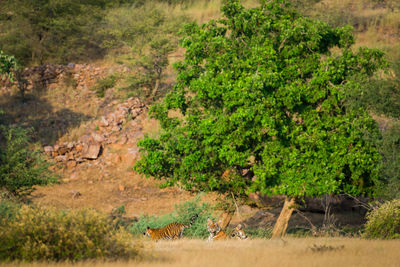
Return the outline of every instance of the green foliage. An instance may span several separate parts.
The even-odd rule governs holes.
[[[242,195],[252,190],[271,195],[280,194],[291,196],[314,196],[330,193],[346,192],[355,195],[371,192],[378,176],[377,166],[380,158],[375,141],[380,135],[376,124],[364,109],[347,110],[344,104],[347,91],[352,89],[357,82],[350,79],[354,76],[370,76],[383,65],[383,53],[378,50],[361,48],[354,52],[351,47],[354,42],[351,27],[333,28],[322,22],[301,16],[284,1],[262,1],[261,7],[246,10],[238,1],[226,1],[222,8],[223,18],[217,21],[212,20],[204,25],[190,24],[185,27],[181,44],[186,49],[184,61],[175,64],[178,77],[173,91],[160,103],[151,107],[151,116],[159,120],[164,131],[159,138],[146,137],[139,143],[143,157],[135,166],[136,171],[162,179],[167,179],[166,185],[178,184],[187,190],[229,192]],[[182,116],[171,116],[170,110],[178,111]],[[230,174],[223,179],[222,174],[228,170]]]
[[[3,51],[0,50],[0,75],[6,75],[10,78],[13,79],[13,71],[16,70],[18,65],[16,60],[14,56],[10,56],[6,55]]]
[[[248,228],[244,229],[246,234],[251,238],[271,238],[272,234],[272,228],[266,228],[262,227],[264,228]]]
[[[378,208],[373,210],[367,214],[367,222],[365,225],[364,238],[376,238],[387,239],[400,238],[400,202],[399,198],[394,200],[390,201],[383,204]]]
[[[398,62],[400,58],[400,54],[396,55],[392,52],[391,55],[394,59],[392,59],[390,65],[388,66],[387,73],[384,77],[360,77],[358,86],[354,87],[354,90],[349,91],[349,96],[347,99],[347,105],[351,108],[355,109],[360,108],[365,109],[375,114],[380,115],[384,114],[385,116],[392,117],[400,117],[400,63]]]
[[[132,242],[132,237],[129,233],[122,229],[117,229],[107,216],[94,210],[67,211],[58,211],[55,209],[48,209],[23,206],[19,211],[13,220],[0,219],[0,239],[2,243],[0,247],[0,261],[22,261],[26,262],[39,261],[60,261],[64,260],[75,261],[89,259],[109,259],[113,260],[130,259],[136,258],[139,254],[139,247]]]
[[[104,52],[100,46],[102,38],[102,36],[98,35],[105,9],[109,1],[101,0],[89,0],[85,1],[75,0],[4,0],[0,9],[0,45],[6,53],[14,55],[20,60],[23,65],[30,64],[42,64],[49,60],[58,63],[65,63],[71,60],[94,58]]]
[[[127,47],[131,48],[134,54],[140,54],[154,38],[161,39],[160,37],[164,37],[168,39],[177,41],[176,32],[180,26],[186,19],[181,16],[176,16],[166,13],[164,5],[158,5],[154,2],[149,2],[142,5],[134,5],[118,7],[110,10],[104,20],[104,32],[105,38],[102,43],[105,48],[116,48]]]
[[[67,88],[68,87],[74,89],[77,87],[78,83],[75,79],[72,72],[71,71],[67,71],[66,70],[65,75],[63,79],[63,82]]]
[[[400,198],[400,122],[396,121],[390,127],[390,128],[383,131],[383,135],[381,143],[379,150],[382,156],[382,166],[380,174],[381,182],[377,188],[377,196],[381,198],[389,200],[391,199]]]
[[[149,44],[149,51],[142,55],[136,62],[136,66],[142,69],[137,75],[130,77],[130,85],[123,89],[136,92],[133,95],[132,93],[128,96],[138,96],[137,93],[140,88],[140,91],[145,90],[146,96],[154,98],[159,92],[160,83],[164,69],[168,66],[168,54],[174,50],[175,46],[166,38],[152,40]]]
[[[10,220],[14,218],[17,214],[20,207],[20,205],[18,202],[14,201],[11,200],[5,197],[0,197],[0,220],[6,219],[4,220]]]
[[[56,181],[56,177],[51,172],[48,168],[49,167],[49,163],[45,161],[41,152],[39,149],[31,150],[28,135],[28,131],[24,129],[14,127],[10,128],[0,125],[0,139],[4,137],[4,142],[0,142],[0,188],[6,189],[12,195],[20,197],[29,194],[33,189],[33,185],[44,185]]]
[[[382,137],[379,141],[379,151],[382,156],[381,170],[379,174],[381,182],[377,188],[377,196],[388,200],[400,197],[400,179],[399,175],[400,171],[400,124],[397,119],[400,115],[400,66],[399,62],[400,54],[389,51],[391,55],[390,62],[385,73],[374,77],[363,77],[357,81],[360,82],[353,89],[348,92],[349,96],[347,97],[346,104],[348,109],[363,109],[382,117],[377,121],[380,121]]]
[[[110,75],[102,79],[98,79],[95,86],[94,85],[93,89],[98,97],[104,97],[107,90],[108,89],[112,88],[115,86],[117,79],[118,78],[114,75]]]
[[[188,201],[175,206],[174,212],[160,216],[141,216],[138,221],[132,225],[129,229],[130,232],[136,235],[143,235],[147,226],[154,228],[160,228],[165,226],[173,222],[186,223],[190,223],[192,217],[196,214],[199,214],[192,226],[184,230],[183,236],[193,238],[206,238],[209,234],[206,226],[208,218],[213,218],[212,215],[213,210],[209,204],[205,203],[201,203],[199,196],[191,201]]]
[[[167,13],[164,9],[166,6],[152,2],[148,2],[141,6],[134,5],[117,8],[110,11],[105,19],[106,25],[104,32],[106,37],[103,43],[104,47],[112,49],[121,48],[130,50],[129,57],[125,58],[126,63],[136,70],[136,73],[127,79],[127,86],[121,89],[127,92],[128,96],[137,96],[143,98],[157,98],[164,95],[165,87],[162,83],[163,73],[168,64],[168,54],[176,49],[178,41],[177,33],[182,23],[188,20],[184,17]]]

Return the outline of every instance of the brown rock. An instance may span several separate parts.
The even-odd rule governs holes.
[[[104,116],[101,117],[100,126],[107,127],[109,126],[109,122],[107,120]]]
[[[67,153],[66,155],[69,161],[70,160],[74,160],[75,158],[73,152],[69,152],[71,153]]]
[[[67,147],[63,146],[59,148],[58,153],[61,155],[63,155],[67,153],[68,151]]]
[[[52,155],[52,152],[54,152],[54,148],[51,146],[45,146],[44,148],[44,152],[48,155]]]
[[[75,150],[78,152],[82,151],[83,149],[83,145],[82,144],[78,144],[75,146]]]
[[[97,159],[100,153],[101,147],[101,145],[97,144],[91,144],[93,145],[89,145],[86,150],[83,151],[82,156],[83,158],[90,159]]]
[[[77,162],[75,161],[68,161],[67,164],[67,168],[70,169],[71,169],[77,166]]]
[[[80,137],[79,140],[83,143],[90,143],[91,140],[92,142],[92,140],[91,136],[87,135],[84,135]]]
[[[126,135],[122,135],[119,140],[118,143],[119,144],[126,144],[128,140],[127,136]]]
[[[67,161],[67,156],[63,155],[59,155],[61,156],[57,156],[53,159],[55,159],[55,161],[59,162],[63,162]]]
[[[75,144],[71,142],[70,141],[67,145],[67,147],[70,151],[71,150],[73,149]]]
[[[97,133],[92,133],[91,135],[94,141],[100,143],[104,141],[104,137],[101,135]]]

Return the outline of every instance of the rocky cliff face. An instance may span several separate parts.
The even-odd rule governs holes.
[[[64,142],[60,142],[54,145],[48,145],[43,147],[45,153],[57,162],[67,164],[68,167],[75,167],[76,165],[88,160],[95,160],[99,158],[107,145],[114,144],[118,144],[122,145],[126,144],[134,146],[138,140],[143,137],[141,122],[144,119],[147,108],[138,98],[130,98],[121,103],[114,101],[107,105],[106,108],[115,110],[111,112],[90,121],[84,128],[77,141]]]

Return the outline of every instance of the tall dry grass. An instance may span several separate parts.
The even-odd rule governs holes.
[[[244,266],[277,266],[281,267],[304,266],[322,266],[326,267],[349,266],[400,266],[400,241],[367,240],[344,238],[289,238],[284,240],[266,240],[262,239],[241,241],[233,240],[210,243],[203,240],[185,240],[154,243],[150,241],[146,242],[147,252],[145,259],[139,262],[118,262],[110,263],[92,262],[73,264],[60,264],[51,266],[67,267],[106,266],[120,267],[131,266],[149,267],[158,266]],[[21,264],[16,266],[46,267],[50,264],[35,263],[37,264]]]

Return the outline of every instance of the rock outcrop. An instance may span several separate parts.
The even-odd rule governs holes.
[[[44,146],[43,149],[46,154],[57,162],[65,163],[69,167],[73,167],[80,163],[89,160],[95,160],[100,157],[105,146],[109,144],[125,144],[130,143],[134,144],[138,139],[143,137],[142,129],[140,125],[140,121],[144,115],[147,108],[138,98],[130,98],[122,103],[114,102],[109,104],[109,108],[113,108],[115,110],[104,115],[97,119],[92,121],[86,126],[82,135],[80,136],[78,141],[70,142],[64,142],[51,146]]]

